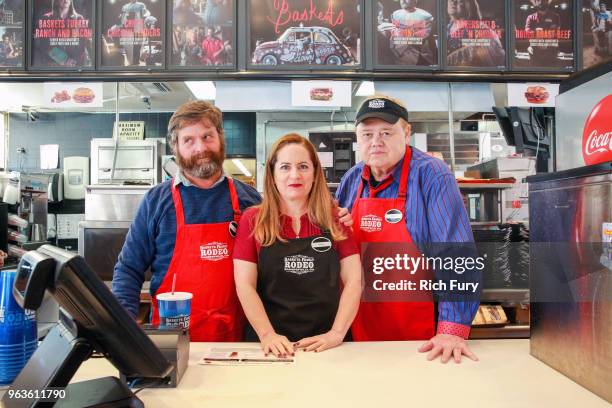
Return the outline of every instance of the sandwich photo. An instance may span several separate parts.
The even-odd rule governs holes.
[[[95,94],[90,88],[84,87],[80,87],[76,89],[75,90],[72,97],[75,103],[90,103],[94,100],[95,96]]]
[[[538,104],[542,104],[548,101],[549,97],[549,94],[546,89],[542,86],[529,86],[525,94],[526,99],[529,103]]]
[[[333,90],[330,88],[312,88],[310,91],[310,99],[313,100],[317,100],[328,101],[332,99],[333,95]]]

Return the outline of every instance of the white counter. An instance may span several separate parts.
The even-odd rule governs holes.
[[[339,347],[322,353],[298,352],[296,364],[277,366],[205,366],[197,364],[205,349],[213,347],[228,347],[228,343],[191,343],[189,367],[177,389],[144,389],[138,395],[148,407],[246,407],[250,408],[291,407],[324,407],[379,408],[395,406],[428,407],[438,406],[451,407],[611,407],[607,402],[529,355],[529,340],[480,340],[470,342],[471,349],[479,356],[479,363],[465,358],[459,366],[452,361],[443,366],[439,361],[427,362],[424,355],[415,351],[422,342],[394,342],[346,343]],[[81,367],[74,380],[82,380],[117,374],[113,366],[105,360],[89,360]],[[235,347],[253,347],[253,343],[239,344]]]

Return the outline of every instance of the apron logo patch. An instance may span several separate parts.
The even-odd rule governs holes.
[[[218,261],[229,257],[229,251],[227,243],[219,242],[213,242],[200,246],[200,255],[201,259],[211,261]]]
[[[316,237],[311,243],[311,245],[312,249],[318,252],[325,252],[331,249],[332,245],[332,243],[328,238],[324,237]]]
[[[389,223],[393,224],[397,223],[401,221],[403,217],[401,211],[396,209],[390,209],[392,210],[388,210],[385,214],[385,220]]]
[[[238,224],[234,221],[231,221],[229,224],[229,232],[232,237],[236,237],[237,233]]]
[[[374,215],[366,215],[361,218],[360,225],[360,230],[367,232],[376,232],[381,231],[382,227],[382,218],[378,216]]]
[[[314,272],[314,258],[302,255],[284,256],[284,268],[285,272],[300,275]]]

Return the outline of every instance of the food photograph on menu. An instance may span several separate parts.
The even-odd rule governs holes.
[[[376,29],[375,33],[376,39],[376,61],[378,65],[397,66],[410,66],[433,67],[438,66],[438,49],[439,41],[437,29],[438,19],[437,0],[378,0],[374,12]]]
[[[32,68],[51,69],[74,69],[93,68],[94,64],[93,42],[94,24],[94,14],[95,0],[32,0],[31,44],[31,60],[30,64]]]
[[[172,40],[171,65],[186,67],[230,67],[234,65],[235,46],[234,41],[234,0],[173,0],[172,17]]]
[[[101,67],[106,68],[141,67],[163,67],[165,58],[164,49],[163,29],[165,22],[165,12],[166,2],[155,0],[103,0],[100,53],[101,57]]]
[[[563,70],[572,69],[574,65],[573,28],[573,5],[572,0],[512,0],[513,9],[514,49],[512,64],[514,69]]]
[[[475,0],[444,0],[446,18],[445,23],[446,31],[445,35],[446,47],[446,66],[455,68],[500,69],[506,67],[506,55],[504,43],[505,27],[505,1]]]
[[[582,22],[582,58],[583,68],[587,68],[591,66],[608,60],[612,58],[612,1],[606,2],[602,0],[582,0],[581,14]]]
[[[284,66],[311,67],[348,66],[352,67],[360,65],[361,43],[361,2],[353,0],[250,0],[250,57],[252,65],[269,67]]]
[[[23,47],[24,13],[24,0],[0,0],[0,35],[1,39],[0,46],[0,68],[17,68],[23,66]]]

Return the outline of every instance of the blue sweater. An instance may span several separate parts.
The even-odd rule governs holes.
[[[176,238],[177,220],[171,190],[171,181],[167,181],[152,188],[145,196],[131,225],[114,271],[112,290],[121,304],[133,315],[137,315],[141,290],[145,277],[146,270],[150,267],[152,274],[150,292],[153,297],[161,284],[169,267],[173,255]],[[202,189],[195,186],[180,185],[180,190],[185,218],[187,224],[205,224],[232,221],[233,214],[227,178],[211,189]],[[241,210],[259,203],[262,199],[255,189],[234,179],[234,183],[239,200]]]

